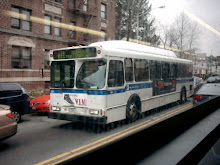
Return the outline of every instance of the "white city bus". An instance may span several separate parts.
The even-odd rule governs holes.
[[[105,124],[121,120],[135,121],[141,113],[176,101],[184,102],[187,98],[193,94],[193,79],[192,75],[193,71],[192,62],[188,60],[177,58],[175,54],[171,51],[124,41],[106,41],[89,44],[89,46],[82,46],[59,49],[50,51],[51,77],[51,88],[50,92],[51,98],[51,104],[49,118],[73,121],[80,121]]]

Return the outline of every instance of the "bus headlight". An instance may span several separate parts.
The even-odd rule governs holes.
[[[98,115],[99,114],[99,110],[93,110],[91,109],[90,108],[89,113],[93,115]]]
[[[51,110],[54,111],[60,111],[60,107],[56,106],[51,106]]]

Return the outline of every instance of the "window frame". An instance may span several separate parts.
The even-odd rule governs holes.
[[[58,3],[62,4],[62,0],[55,0],[56,3]]]
[[[89,0],[84,0],[83,5],[83,11],[88,12],[89,8]]]
[[[28,31],[32,31],[32,25],[30,17],[31,17],[32,13],[33,12],[29,9],[24,8],[17,6],[12,5],[11,7],[11,11],[19,14],[20,15],[25,15],[27,16],[26,19],[19,18],[21,17],[19,16],[15,17],[11,16],[11,27],[12,28],[23,30]],[[12,20],[16,20],[18,22],[18,26],[14,26],[12,23],[13,22]],[[28,28],[26,29],[24,25],[26,24],[24,23],[28,23]],[[24,11],[28,13],[29,13],[29,17],[25,14],[23,13]],[[13,9],[17,9],[19,11],[17,12],[13,11]]]
[[[50,21],[49,22],[49,23],[48,25],[45,21],[44,24],[44,34],[51,35],[52,35],[52,27],[51,23],[52,19],[52,16],[45,14],[44,16],[44,20]],[[49,27],[49,33],[46,33],[45,29],[46,31],[46,27]],[[49,20],[45,19],[45,17],[49,17],[50,19]]]
[[[69,31],[70,34],[70,39],[74,39],[75,41],[76,37],[76,31],[72,29]],[[75,21],[71,21],[70,24],[71,28],[70,26],[71,29],[73,25],[74,27],[76,24],[76,22]],[[73,34],[73,37],[71,37],[72,36]]]
[[[101,41],[106,41],[106,35],[101,34]],[[101,30],[101,32],[106,33],[106,30]]]
[[[44,69],[50,70],[49,59],[49,52],[50,50],[49,49],[45,49],[44,52]]]
[[[14,69],[32,69],[32,48],[30,47],[24,47],[13,45],[12,48],[11,64],[11,68]],[[23,53],[23,49],[24,50],[27,49],[30,51],[30,55],[28,59],[26,58],[25,57]],[[13,48],[19,49],[17,50],[18,52],[18,58],[13,57]],[[24,65],[25,61],[29,61],[29,67],[25,67],[25,66],[21,64],[23,63]],[[16,65],[12,64],[15,62],[18,61],[18,67],[13,67]]]
[[[60,25],[61,25],[62,19],[58,17],[54,17],[54,23],[55,21],[54,28],[54,35],[58,37],[61,37],[62,35],[62,29]],[[58,30],[58,34],[56,34],[56,30]]]
[[[101,3],[101,19],[102,19],[106,20],[107,18],[107,5],[105,3]],[[102,8],[103,7],[105,8]],[[104,10],[103,11],[103,9],[104,9]]]

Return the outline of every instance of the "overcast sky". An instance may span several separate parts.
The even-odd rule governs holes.
[[[174,18],[183,10],[181,9],[185,9],[195,16],[197,17],[206,23],[219,32],[220,32],[220,0],[149,0],[152,5],[152,10],[153,8],[152,14],[156,17],[157,21],[161,22],[162,24],[166,23],[170,23],[173,22]],[[208,57],[212,52],[212,55],[216,56],[220,56],[220,36],[208,30],[201,25],[199,25],[201,33],[200,39],[199,42],[199,52],[206,53]],[[163,9],[155,9],[160,6],[163,5],[167,6]]]

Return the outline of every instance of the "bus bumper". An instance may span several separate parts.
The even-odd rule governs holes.
[[[49,112],[48,114],[48,118],[63,120],[72,121],[78,121],[88,123],[106,124],[107,122],[107,118],[106,116],[100,117],[94,117],[84,116],[80,116],[72,114],[65,114],[54,112]]]

